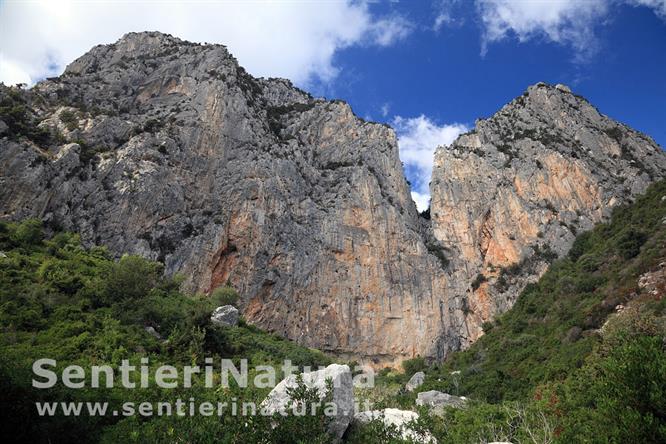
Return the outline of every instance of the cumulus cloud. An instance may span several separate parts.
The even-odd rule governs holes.
[[[411,194],[412,199],[415,203],[418,210],[420,212],[424,211],[428,209],[430,205],[430,193],[423,193],[412,191]]]
[[[597,43],[594,33],[594,24],[607,13],[608,6],[606,0],[588,0],[584,1],[572,0],[529,1],[493,0],[477,0],[477,6],[484,28],[482,39],[482,54],[486,53],[488,44],[502,40],[513,34],[522,42],[534,38],[544,38],[551,41],[572,46],[575,50],[578,57],[582,59],[594,53],[597,47]]]
[[[0,80],[9,83],[35,81],[43,77],[60,73],[65,65],[97,44],[113,42],[129,31],[159,30],[187,40],[225,44],[253,75],[285,77],[304,87],[315,81],[330,82],[339,72],[333,61],[336,51],[354,45],[369,45],[388,46],[408,36],[412,29],[410,22],[398,15],[376,17],[365,2],[342,1],[338,2],[158,2],[144,1],[78,2],[63,0],[44,0],[32,2],[0,2]]]
[[[624,4],[650,7],[661,19],[666,19],[666,0],[552,0],[544,1],[522,0],[476,0],[476,8],[483,26],[482,43],[482,55],[486,54],[489,44],[514,36],[521,42],[539,38],[569,46],[574,49],[576,61],[583,61],[594,54],[599,46],[594,27],[602,23],[613,6]]]
[[[432,172],[435,148],[438,146],[451,144],[458,135],[468,130],[467,126],[458,123],[438,125],[426,116],[422,115],[414,118],[405,118],[398,116],[394,118],[393,123],[397,133],[401,161],[405,164],[407,176],[412,183],[412,197],[415,201],[420,212],[427,209],[430,197],[429,192],[429,184]]]

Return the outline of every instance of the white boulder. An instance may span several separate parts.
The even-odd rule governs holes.
[[[218,307],[214,310],[211,316],[211,321],[214,325],[223,326],[234,326],[238,324],[239,317],[239,313],[238,309],[231,305],[227,305]]]
[[[363,424],[376,420],[381,420],[385,426],[395,426],[400,432],[402,439],[420,443],[437,443],[436,439],[428,433],[424,435],[418,433],[409,426],[411,422],[418,420],[419,416],[417,412],[401,410],[392,408],[386,408],[388,409],[359,412],[354,415],[354,421]]]
[[[326,381],[330,378],[333,384],[331,401],[334,406],[335,415],[331,417],[328,427],[328,432],[335,438],[339,440],[344,434],[354,415],[354,404],[352,378],[351,371],[347,365],[332,364],[324,369],[301,374],[303,382],[308,388],[316,388],[322,401],[326,394],[327,385]],[[291,375],[279,383],[268,395],[259,407],[268,415],[279,412],[283,414],[288,413],[291,402],[287,389],[298,387],[297,375]],[[326,405],[321,405],[317,411],[326,411]]]
[[[423,384],[425,379],[425,373],[421,371],[414,374],[407,383],[405,387],[406,390],[410,392],[414,391],[415,389],[419,387]]]
[[[465,397],[460,397],[434,390],[423,392],[417,394],[416,405],[434,408],[445,407],[454,407],[459,408],[464,406],[467,400]]]

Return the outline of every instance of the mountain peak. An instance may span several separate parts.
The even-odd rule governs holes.
[[[29,122],[10,121],[9,136],[0,140],[0,164],[8,166],[0,172],[0,216],[15,219],[39,217],[51,226],[78,232],[87,244],[105,244],[116,254],[133,253],[164,262],[166,273],[183,273],[187,290],[208,292],[229,282],[240,292],[245,319],[301,343],[382,366],[419,355],[439,358],[478,339],[482,323],[510,307],[519,291],[543,272],[551,259],[568,251],[576,231],[587,229],[665,173],[665,154],[649,139],[598,112],[591,104],[562,87],[537,83],[490,118],[477,121],[476,129],[436,152],[431,189],[431,221],[418,217],[402,167],[394,132],[383,125],[368,123],[354,115],[348,104],[314,98],[283,80],[254,78],[220,45],[197,45],[157,32],[129,33],[113,44],[97,46],[69,65],[63,77],[45,80],[26,92],[0,87],[0,99],[28,110]]]
[[[489,118],[478,120],[473,131],[459,136],[449,147],[439,147],[436,152],[431,185],[431,215],[435,237],[444,245],[456,249],[460,260],[458,267],[466,269],[468,281],[483,275],[482,283],[470,293],[470,304],[479,308],[468,320],[468,327],[479,334],[481,322],[486,318],[509,307],[526,284],[545,271],[549,258],[560,256],[567,252],[577,233],[608,217],[612,208],[644,191],[651,182],[664,176],[666,169],[666,154],[652,139],[602,114],[584,98],[573,93],[564,85],[549,85],[540,81]]]

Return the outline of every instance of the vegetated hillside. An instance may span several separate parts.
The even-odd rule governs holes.
[[[567,257],[554,262],[538,283],[527,286],[511,310],[491,323],[484,324],[485,335],[469,351],[453,354],[443,369],[461,371],[460,393],[491,401],[512,400],[528,397],[537,385],[545,381],[561,379],[583,363],[584,359],[603,338],[601,328],[609,316],[623,306],[636,307],[662,316],[666,307],[663,289],[664,279],[655,296],[639,286],[640,275],[656,270],[662,270],[659,265],[666,260],[666,182],[662,181],[653,186],[633,204],[615,210],[609,223],[601,224],[577,237]]]
[[[500,441],[523,442],[591,442],[654,443],[666,441],[666,180],[653,185],[633,204],[615,209],[610,221],[578,236],[568,256],[554,262],[538,282],[530,285],[522,292],[513,308],[484,327],[486,333],[468,350],[454,353],[441,365],[427,366],[424,360],[407,361],[405,375],[385,375],[380,379],[385,395],[379,402],[382,406],[413,407],[415,395],[394,390],[417,370],[425,369],[426,381],[417,391],[437,390],[471,398],[468,409],[447,409],[442,416],[425,416],[423,423],[441,442],[456,443]]]
[[[176,366],[199,365],[203,368],[205,357],[213,357],[215,372],[219,373],[219,358],[248,359],[252,380],[254,366],[274,364],[277,370],[287,358],[300,367],[326,365],[332,361],[327,356],[241,322],[237,327],[220,328],[210,325],[210,314],[217,305],[237,302],[238,296],[232,288],[222,288],[210,297],[185,295],[178,290],[180,280],[163,277],[161,264],[135,256],[124,256],[118,262],[112,259],[103,247],[83,248],[77,235],[62,233],[44,240],[39,220],[27,220],[20,223],[0,223],[0,414],[3,438],[18,442],[167,442],[278,442],[280,436],[297,438],[323,432],[323,428],[308,428],[307,419],[294,428],[287,419],[276,429],[271,428],[264,417],[246,418],[253,427],[247,428],[235,416],[126,418],[111,416],[72,416],[38,417],[35,401],[109,401],[109,411],[120,408],[121,402],[164,402],[178,399],[217,402],[237,400],[262,401],[268,389],[240,389],[234,386],[227,390],[203,388],[203,377],[195,377],[192,389],[159,389],[154,384],[154,369],[163,364]],[[143,357],[150,358],[151,387],[130,390],[123,388],[117,373],[113,389],[91,389],[89,373],[85,389],[68,389],[59,381],[54,389],[31,389],[32,365],[36,359],[49,358],[58,361],[57,374],[67,365],[78,364],[88,371],[92,365],[108,364],[117,368],[125,358],[138,367]],[[151,326],[159,336],[146,330]]]
[[[423,358],[406,362],[407,375],[381,374],[378,387],[363,395],[375,400],[374,409],[393,405],[413,410],[415,394],[391,393],[391,388],[422,368],[426,370],[426,383],[417,390],[439,389],[471,398],[465,409],[448,408],[437,414],[419,407],[421,418],[413,427],[447,443],[504,441],[545,443],[554,442],[663,442],[666,437],[665,269],[666,247],[666,181],[653,186],[635,204],[615,210],[611,222],[579,236],[568,258],[557,261],[537,284],[529,286],[520,296],[515,307],[486,328],[488,332],[469,350],[454,354],[441,366],[426,367]],[[39,221],[27,220],[21,223],[0,223],[0,368],[2,399],[0,410],[5,434],[18,442],[306,442],[330,442],[324,416],[281,417],[171,416],[154,417],[74,416],[37,417],[35,401],[108,401],[113,409],[125,402],[159,402],[193,398],[198,402],[262,401],[268,389],[207,389],[196,375],[191,389],[138,388],[64,389],[37,390],[30,387],[32,361],[45,357],[58,360],[60,371],[66,364],[118,366],[123,358],[138,366],[141,357],[149,356],[151,370],[161,364],[202,364],[203,356],[250,358],[250,366],[290,359],[299,366],[330,363],[328,357],[241,323],[238,327],[220,328],[209,325],[212,307],[236,299],[235,291],[225,287],[209,299],[179,293],[177,279],[164,278],[159,264],[131,255],[114,262],[103,247],[82,248],[76,235],[61,233],[44,240]],[[352,427],[344,440],[354,443],[402,442],[399,431],[377,421]],[[315,398],[305,390],[296,395],[304,404]],[[146,330],[153,326],[159,337]]]

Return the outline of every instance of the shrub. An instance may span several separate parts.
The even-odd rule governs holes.
[[[161,274],[162,268],[161,264],[155,263],[138,256],[128,255],[124,255],[117,263],[113,263],[108,266],[109,270],[105,281],[104,296],[106,303],[128,299],[137,299],[146,296],[153,286],[155,286]]]
[[[473,290],[477,290],[481,285],[483,283],[487,281],[487,278],[481,273],[479,273],[472,282],[471,286]]]
[[[78,119],[76,113],[68,110],[63,110],[60,114],[60,120],[66,127],[69,131],[73,131],[78,129]]]
[[[42,222],[37,219],[26,219],[18,225],[11,236],[11,239],[19,245],[27,246],[39,244],[43,238],[42,227]]]
[[[646,234],[634,229],[630,229],[623,233],[618,241],[618,250],[622,257],[626,259],[630,259],[638,255],[641,247],[647,239]]]
[[[158,131],[164,126],[164,122],[160,120],[156,119],[148,119],[143,125],[143,131],[146,132],[150,133],[154,133]]]
[[[8,135],[10,139],[17,140],[24,136],[38,144],[47,144],[50,139],[50,134],[48,130],[38,127],[38,122],[34,112],[27,102],[28,93],[19,87],[14,87],[10,88],[0,85],[0,118],[8,125]]]
[[[426,366],[425,358],[420,357],[409,359],[402,362],[402,366],[404,370],[406,375],[412,375],[417,372],[425,370]]]
[[[588,231],[581,234],[577,236],[570,250],[569,249],[568,257],[573,261],[577,261],[580,256],[590,247],[592,240],[592,232]]]
[[[134,256],[124,256],[116,263],[102,247],[83,249],[76,234],[59,233],[49,240],[36,241],[43,238],[37,220],[20,223],[0,222],[0,247],[7,257],[0,259],[0,386],[3,394],[0,411],[3,417],[20,414],[22,421],[5,421],[8,435],[16,442],[74,442],[84,436],[86,442],[280,442],[308,441],[326,443],[332,440],[326,433],[327,420],[323,415],[280,417],[246,417],[241,421],[226,410],[222,416],[154,416],[150,418],[99,416],[38,416],[35,401],[109,402],[109,409],[119,409],[123,401],[170,402],[191,397],[212,403],[252,401],[257,404],[266,396],[266,389],[240,389],[234,386],[224,390],[204,389],[202,375],[194,374],[189,390],[164,390],[157,387],[127,391],[122,388],[69,390],[59,384],[51,390],[37,390],[31,387],[31,365],[36,359],[47,356],[58,361],[58,367],[76,364],[88,369],[91,364],[118,366],[124,358],[137,365],[143,357],[150,357],[151,374],[160,365],[203,365],[203,357],[238,359],[248,358],[250,366],[271,364],[279,367],[286,358],[296,365],[316,367],[332,362],[327,356],[241,322],[238,327],[227,329],[209,328],[209,322],[200,322],[201,312],[210,317],[210,299],[192,297],[178,292],[178,279],[164,278],[160,264]],[[300,386],[293,394],[296,402],[311,403],[315,395],[312,390]],[[152,325],[160,336],[156,338],[143,329]]]
[[[212,302],[216,307],[224,305],[232,305],[236,306],[239,300],[239,296],[237,292],[232,287],[228,286],[223,286],[217,288],[211,293],[210,298]]]

